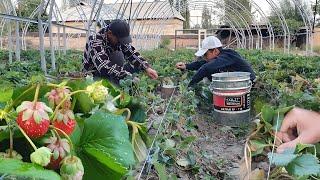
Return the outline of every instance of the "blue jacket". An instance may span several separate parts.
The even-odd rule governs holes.
[[[197,72],[193,77],[190,83],[189,82],[189,86],[193,86],[195,84],[199,82],[204,78],[206,77],[210,80],[212,79],[211,76],[212,74],[222,72],[232,72],[236,71],[243,72],[250,72],[250,79],[253,81],[256,77],[254,72],[252,69],[251,65],[245,60],[235,51],[231,49],[222,49],[222,50],[218,56],[214,59],[208,62],[202,59],[191,63],[190,64],[186,64],[186,69],[191,70],[197,70]]]

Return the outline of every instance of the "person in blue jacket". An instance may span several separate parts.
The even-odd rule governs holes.
[[[194,54],[198,57],[197,60],[191,63],[187,64],[183,62],[178,62],[175,67],[181,70],[197,70],[196,74],[192,78],[188,86],[192,86],[199,82],[206,77],[211,81],[211,75],[216,73],[223,72],[232,72],[236,71],[241,72],[251,72],[250,77],[251,81],[254,81],[256,77],[254,72],[250,64],[244,59],[235,51],[231,49],[223,49],[221,41],[217,37],[213,36],[209,36],[204,39],[202,43],[202,47]]]

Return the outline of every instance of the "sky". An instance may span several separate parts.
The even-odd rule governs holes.
[[[270,15],[271,11],[270,5],[269,5],[267,0],[250,0],[253,1],[259,5],[259,6],[266,16]],[[201,23],[201,16],[202,10],[191,10],[191,26]],[[254,15],[254,16],[257,22],[263,22],[264,20],[264,18],[258,13]],[[219,24],[219,18],[213,15],[213,21],[211,21],[215,24]],[[304,0],[306,3],[311,4],[315,4],[315,0]],[[221,16],[221,9],[219,9],[217,13],[216,11],[216,16]],[[273,0],[274,2],[278,4],[279,0]],[[254,12],[254,10],[257,8],[252,8]],[[216,0],[211,0],[214,1]]]
[[[202,23],[201,22],[201,20],[202,6],[201,9],[195,10],[190,9],[191,18],[191,26]],[[258,4],[261,9],[265,14],[267,16],[270,14],[271,10],[270,6],[267,1],[268,0],[250,0]],[[220,8],[218,10],[217,8],[212,16],[213,20],[212,19],[213,24],[219,24],[219,19],[223,16],[224,10]],[[189,2],[194,4],[199,5],[201,1],[211,2],[213,2],[208,4],[216,5],[219,4],[216,2],[224,2],[221,0],[189,0]],[[254,15],[254,16],[257,22],[259,22],[263,21],[264,18],[259,15],[259,13],[258,13]],[[104,0],[105,3],[113,3],[118,2],[118,3],[122,2],[124,0],[108,0]],[[313,3],[314,5],[316,0],[302,0],[309,4]],[[60,6],[63,0],[55,0],[59,7],[59,4]],[[137,2],[142,1],[144,0],[133,0],[133,2]],[[277,3],[281,0],[272,0]],[[129,2],[130,2],[130,0],[125,0],[124,1]],[[149,1],[154,1],[152,0],[146,0]],[[11,1],[15,1],[17,0],[13,0]]]

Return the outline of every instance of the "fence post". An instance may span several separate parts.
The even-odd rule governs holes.
[[[20,35],[19,26],[19,22],[17,19],[15,23],[16,25],[16,32],[15,30],[16,34],[16,51],[15,53],[17,62],[18,61],[20,61]]]
[[[44,42],[44,35],[42,21],[41,17],[43,10],[44,4],[44,0],[42,0],[39,8],[38,18],[38,22],[39,38],[39,42],[40,40],[39,45],[41,46],[39,46],[41,61],[41,68],[45,74],[47,74],[46,63],[45,57]]]
[[[55,2],[53,1],[55,0],[51,0],[50,8],[49,13],[49,19],[48,17],[49,25],[49,36],[51,57],[51,66],[52,70],[55,70],[56,68],[56,61],[55,56],[54,45],[53,40],[52,25],[52,21],[53,7]]]
[[[9,64],[11,64],[13,62],[12,51],[13,48],[12,35],[11,20],[7,21],[9,22],[8,25],[9,25],[8,28],[8,45],[9,47],[8,46],[9,50]]]
[[[174,39],[175,45],[175,51],[177,48],[177,41],[176,43],[177,35],[177,31],[179,30],[175,30],[175,35]]]

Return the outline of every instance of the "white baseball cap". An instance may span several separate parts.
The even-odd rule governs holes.
[[[222,47],[222,43],[221,42],[217,37],[213,36],[208,36],[210,37],[206,37],[202,42],[202,47],[194,54],[199,57],[200,57],[204,55],[209,49],[213,49],[215,48]]]

